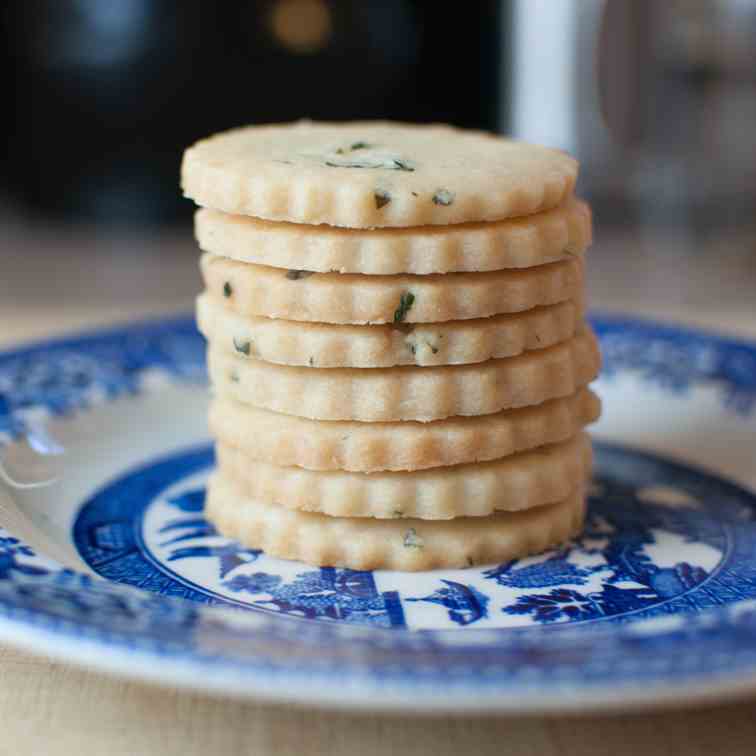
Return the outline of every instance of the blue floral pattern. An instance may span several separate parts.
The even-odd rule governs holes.
[[[621,372],[631,371],[652,384],[674,393],[685,393],[695,386],[709,383],[718,387],[725,407],[729,410],[744,416],[751,414],[756,406],[756,351],[752,345],[683,328],[621,317],[594,318],[592,323],[600,339],[603,359],[602,376],[609,379]]]
[[[8,536],[9,537],[0,537],[0,580],[11,580],[16,575],[42,575],[48,572],[45,568],[29,563],[25,563],[19,560],[20,557],[33,557],[34,553],[29,547],[23,544],[16,538]]]
[[[142,390],[146,381],[159,376],[172,380],[205,381],[204,343],[190,318],[180,318],[96,333],[90,335],[27,347],[0,357],[0,444],[24,434],[31,419],[38,420],[41,416],[60,416],[104,402],[125,394],[135,394]]]
[[[528,592],[519,596],[514,604],[504,607],[502,611],[514,615],[529,614],[540,622],[607,618],[637,611],[690,592],[709,578],[711,574],[703,567],[683,561],[667,566],[659,566],[653,562],[645,548],[657,542],[655,532],[662,531],[680,536],[682,540],[698,540],[720,551],[726,550],[727,535],[721,528],[721,521],[710,513],[687,507],[682,511],[649,501],[640,501],[632,485],[606,477],[600,478],[595,488],[601,493],[591,497],[589,514],[583,534],[568,548],[538,564],[518,567],[516,562],[500,566],[484,573],[500,585],[521,588],[542,588],[550,586],[570,586],[537,593]],[[601,556],[600,564],[588,567],[577,566],[574,561],[576,557]],[[597,575],[602,577],[599,590],[584,592],[576,590]],[[735,523],[742,523],[743,511],[735,509],[730,513]],[[752,520],[755,513],[746,515]]]

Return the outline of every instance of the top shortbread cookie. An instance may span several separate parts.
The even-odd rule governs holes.
[[[242,128],[215,135],[186,149],[182,166],[183,193],[201,205],[230,213],[249,215],[270,220],[360,228],[421,226],[497,220],[533,214],[559,205],[573,190],[578,168],[577,162],[564,152],[443,125],[415,125],[385,122],[332,123],[303,121],[297,123]]]

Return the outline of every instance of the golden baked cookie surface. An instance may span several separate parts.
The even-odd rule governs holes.
[[[377,275],[475,272],[536,266],[582,254],[590,243],[592,232],[591,213],[587,204],[572,196],[559,206],[538,214],[490,223],[468,223],[449,226],[431,226],[361,230],[268,221],[241,215],[233,215],[202,207],[195,213],[195,234],[200,247],[205,251],[242,261],[275,267],[322,272],[357,273]]]
[[[384,569],[415,571],[447,567],[452,568],[507,561],[536,553],[566,540],[576,534],[582,526],[585,510],[584,490],[582,485],[561,502],[518,512],[501,512],[485,517],[471,517],[440,521],[409,519],[342,518],[288,509],[254,500],[247,496],[231,481],[216,473],[208,486],[205,514],[221,534],[236,539],[251,548],[262,548],[268,555],[300,560],[317,565],[342,566],[357,570]]]
[[[190,147],[185,153],[182,168],[182,185],[185,195],[203,206],[229,213],[248,215],[270,220],[358,228],[399,227],[493,221],[537,213],[557,206],[572,192],[577,175],[577,161],[560,151],[442,125],[415,125],[385,122],[332,123],[301,121],[296,123],[246,127],[217,134]]]

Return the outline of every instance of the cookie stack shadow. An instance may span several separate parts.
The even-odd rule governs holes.
[[[268,220],[230,211],[249,208],[232,200],[215,201],[197,154],[184,165],[184,191],[201,205],[194,219],[205,289],[197,301],[198,326],[208,341],[208,369],[213,391],[209,424],[216,443],[217,468],[208,487],[206,515],[221,533],[274,556],[357,569],[417,570],[498,562],[535,553],[572,537],[582,527],[592,448],[584,428],[600,416],[600,401],[587,385],[598,375],[600,359],[596,338],[585,321],[584,254],[592,238],[589,207],[573,196],[574,174],[564,178],[562,193],[527,215],[444,225],[442,212],[464,193],[453,188],[454,175],[425,196],[410,183],[421,171],[421,163],[374,193],[376,212],[402,191],[434,206],[430,224],[415,226],[410,206],[403,227],[343,228],[297,218]],[[386,161],[385,154],[370,147],[388,140],[382,132],[357,142],[352,125],[343,135],[336,126],[327,136],[335,172],[370,172],[370,163],[340,163],[345,153],[360,152],[360,160]]]

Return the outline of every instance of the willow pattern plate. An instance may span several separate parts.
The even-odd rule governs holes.
[[[606,413],[595,429],[597,461],[586,531],[569,545],[537,557],[477,568],[408,574],[320,568],[274,559],[224,539],[203,519],[204,485],[213,460],[204,420],[207,398],[202,340],[189,318],[143,323],[20,348],[0,355],[0,438],[5,484],[0,487],[0,640],[121,676],[239,697],[255,697],[333,707],[423,711],[553,711],[635,707],[727,697],[756,690],[756,345],[718,335],[614,316],[594,316],[606,363],[598,388]]]

